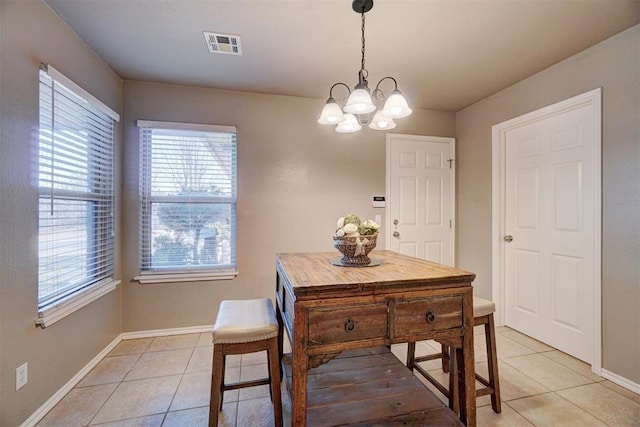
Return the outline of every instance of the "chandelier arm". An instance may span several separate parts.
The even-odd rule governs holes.
[[[344,83],[340,82],[336,82],[338,83],[333,84],[330,89],[330,98],[333,98],[332,92],[335,87],[341,85],[345,87],[350,95],[351,91],[348,85]]]
[[[381,84],[384,80],[389,79],[393,81],[394,83],[394,90],[398,90],[398,87],[396,79],[390,76],[386,76],[379,80],[379,81],[376,86],[375,90],[380,90],[379,88]]]

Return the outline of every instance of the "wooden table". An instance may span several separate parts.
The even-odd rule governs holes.
[[[347,349],[362,348],[431,339],[444,339],[457,349],[459,363],[460,419],[469,426],[476,426],[475,379],[473,348],[473,308],[471,283],[476,274],[384,250],[372,252],[368,257],[382,261],[381,265],[361,268],[334,266],[329,261],[340,256],[338,252],[276,254],[277,289],[276,294],[277,313],[280,324],[280,352],[282,357],[283,329],[286,328],[292,346],[292,423],[295,427],[306,426],[307,406],[307,371],[331,360]]]

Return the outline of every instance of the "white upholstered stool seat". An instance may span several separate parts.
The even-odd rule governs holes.
[[[415,342],[408,344],[407,359],[407,367],[418,372],[449,398],[449,406],[453,409],[458,409],[458,382],[455,377],[456,367],[456,352],[444,342],[441,343],[442,349],[440,353],[415,357]],[[501,412],[500,388],[499,383],[495,335],[495,329],[493,315],[495,311],[495,302],[477,297],[473,297],[473,306],[474,326],[484,325],[485,338],[487,354],[488,372],[488,379],[476,374],[476,378],[484,387],[476,390],[476,396],[491,395],[492,409],[497,413]],[[417,363],[442,358],[442,368],[445,372],[449,372],[449,385],[447,389]]]
[[[226,300],[221,302],[212,334],[214,344],[209,421],[209,427],[218,427],[218,414],[222,407],[224,391],[261,385],[270,385],[270,390],[273,406],[275,426],[281,427],[283,423],[280,389],[281,376],[278,355],[278,323],[271,299],[263,299],[237,300]],[[263,351],[267,351],[267,358],[269,377],[255,380],[243,381],[231,384],[225,384],[224,379],[226,356],[232,354],[243,354]]]
[[[495,303],[492,301],[484,299],[477,297],[473,297],[473,312],[474,318],[479,317],[485,316],[491,314],[495,312]]]
[[[236,300],[230,300],[222,301],[220,305],[217,318],[213,330],[213,344],[226,343],[238,343],[256,341],[277,337],[278,333],[278,325],[271,300],[266,299]]]

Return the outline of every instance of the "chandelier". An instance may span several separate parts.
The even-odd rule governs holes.
[[[358,73],[358,82],[352,92],[345,83],[339,82],[332,85],[330,89],[329,97],[321,113],[318,123],[336,125],[336,131],[342,133],[350,133],[359,131],[363,125],[368,125],[371,129],[380,130],[387,130],[392,129],[396,126],[394,119],[408,117],[412,112],[402,94],[398,89],[396,79],[390,76],[384,77],[378,82],[372,93],[369,89],[367,80],[368,72],[365,67],[365,15],[373,6],[373,0],[353,0],[352,7],[355,12],[361,14],[361,40],[362,44],[361,51],[361,68]],[[349,94],[345,105],[341,109],[333,97],[333,89],[338,86],[344,86]],[[387,99],[380,87],[381,83],[386,80],[393,81],[394,89]],[[384,106],[378,110],[376,104]]]

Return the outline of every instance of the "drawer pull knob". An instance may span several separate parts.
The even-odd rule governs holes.
[[[427,323],[433,323],[435,320],[435,314],[433,310],[431,309],[429,309],[426,314],[426,319]]]
[[[355,329],[355,325],[353,321],[351,319],[347,319],[349,320],[345,323],[345,331],[349,333],[353,331]]]

